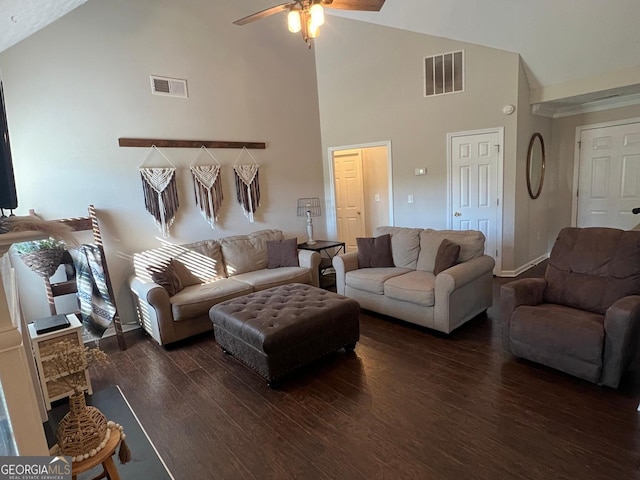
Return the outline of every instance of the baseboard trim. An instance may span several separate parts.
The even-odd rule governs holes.
[[[549,253],[545,253],[537,258],[514,270],[504,270],[500,272],[501,273],[496,276],[501,277],[515,277],[534,267],[543,261],[549,258]]]
[[[122,324],[122,329],[123,333],[125,333],[136,330],[140,329],[142,327],[137,323],[133,324]],[[102,337],[102,338],[106,338],[111,337],[116,335],[115,329],[113,325],[110,325],[104,333]]]

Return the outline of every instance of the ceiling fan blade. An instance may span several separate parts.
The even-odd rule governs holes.
[[[381,10],[381,9],[384,4],[385,0],[322,0],[322,5],[328,8],[347,10],[370,11],[376,12]]]
[[[295,2],[291,3],[286,3],[275,6],[250,15],[233,22],[236,25],[241,26],[258,20],[287,10],[292,6],[295,5]]]

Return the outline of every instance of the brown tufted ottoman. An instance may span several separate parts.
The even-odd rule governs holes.
[[[353,350],[359,338],[359,305],[355,300],[311,286],[302,284],[288,284],[250,294],[220,303],[211,308],[209,315],[213,323],[216,340],[225,352],[232,354],[267,379],[270,386],[286,373],[317,358],[342,348]]]

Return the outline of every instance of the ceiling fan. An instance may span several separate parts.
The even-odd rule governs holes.
[[[323,7],[326,8],[346,10],[369,11],[378,12],[382,7],[386,0],[293,0],[293,1],[274,6],[250,15],[233,22],[236,25],[241,26],[284,11],[288,11],[288,27],[290,32],[295,33],[301,32],[304,40],[311,49],[311,39],[318,37],[320,26],[324,24],[324,14]]]

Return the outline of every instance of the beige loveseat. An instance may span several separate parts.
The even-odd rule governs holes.
[[[209,317],[209,309],[217,303],[256,291],[291,283],[301,283],[318,286],[318,270],[321,256],[315,251],[297,250],[299,266],[268,268],[267,241],[284,240],[284,234],[278,230],[263,230],[247,235],[230,236],[216,240],[207,240],[181,245],[168,245],[134,254],[135,275],[130,279],[130,286],[136,305],[138,320],[146,332],[162,345],[168,344],[211,329],[212,323]],[[181,266],[179,274],[182,289],[171,296],[167,289],[151,280],[151,271],[172,259],[177,260]]]
[[[336,274],[337,293],[345,295],[358,301],[363,308],[443,332],[448,333],[487,309],[492,303],[492,283],[494,259],[484,254],[484,235],[478,231],[462,231],[393,227],[379,227],[375,233],[375,237],[391,234],[391,247],[394,267],[358,268],[358,252],[353,252],[334,257],[333,264]],[[433,274],[437,251],[444,238],[460,246],[457,264],[435,275]]]

